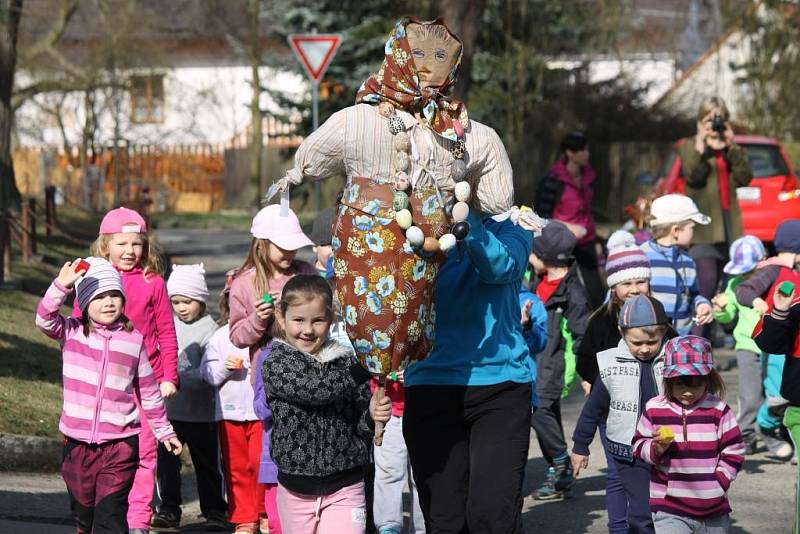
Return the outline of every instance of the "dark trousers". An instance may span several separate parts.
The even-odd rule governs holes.
[[[655,531],[649,505],[649,495],[650,465],[639,460],[632,464],[615,459],[617,470],[628,500],[628,532],[634,534],[655,534]]]
[[[76,522],[78,534],[126,534],[128,530],[126,516],[128,508],[128,494],[132,486],[139,460],[138,449],[138,434],[128,438],[99,444],[90,444],[67,438],[64,447],[62,469],[62,475],[68,490],[72,515]]]
[[[606,500],[608,515],[608,524],[609,534],[626,534],[628,531],[628,499],[617,471],[617,463],[613,457],[608,452],[607,428],[605,422],[599,425],[599,432],[607,463],[606,488]]]
[[[553,399],[539,396],[539,405],[534,411],[529,422],[535,431],[539,445],[548,464],[552,465],[554,458],[565,455],[567,451],[567,447],[564,434],[560,408],[560,398]]]
[[[458,533],[503,534],[521,533],[522,484],[529,443],[530,384],[506,383],[488,386],[413,386],[406,389],[403,429],[428,534]]]
[[[227,511],[217,427],[217,423],[199,423],[171,421],[178,438],[184,445],[188,444],[196,476],[201,512],[205,518],[210,513],[226,515]],[[157,488],[161,503],[158,510],[180,515],[182,502],[181,489],[181,465],[180,458],[167,451],[163,444],[158,445]]]
[[[573,251],[573,255],[578,266],[580,276],[586,289],[590,299],[591,309],[595,309],[603,303],[605,296],[606,288],[599,274],[599,267],[596,246],[596,242],[593,242],[582,245],[576,246]]]

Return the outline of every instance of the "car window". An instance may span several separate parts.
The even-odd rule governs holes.
[[[782,156],[778,147],[770,145],[748,145],[746,144],[741,146],[746,150],[749,165],[752,171],[754,178],[768,177],[782,175],[787,175],[789,171],[785,161]]]

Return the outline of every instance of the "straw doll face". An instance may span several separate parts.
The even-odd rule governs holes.
[[[410,23],[407,27],[407,38],[413,59],[417,69],[419,84],[422,89],[442,87],[447,80],[460,55],[461,43],[449,33],[446,27],[439,24],[430,24]]]

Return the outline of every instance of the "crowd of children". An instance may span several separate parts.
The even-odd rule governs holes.
[[[309,240],[294,213],[271,204],[253,218],[251,247],[241,267],[229,272],[219,303],[219,322],[205,309],[209,294],[203,265],[174,265],[166,282],[145,221],[133,210],[118,208],[105,215],[89,257],[65,263],[38,306],[35,324],[62,345],[64,402],[59,428],[65,437],[63,474],[78,532],[142,532],[179,526],[181,520],[181,449],[188,445],[206,529],[244,533],[365,533],[370,523],[381,534],[404,533],[403,491],[411,488],[409,532],[427,532],[403,433],[404,373],[400,371],[388,382],[384,398],[374,394],[378,383],[357,360],[344,332],[344,322],[358,319],[339,311],[332,285],[331,210],[319,218]],[[787,221],[777,228],[772,259],[759,239],[747,235],[731,243],[725,288],[709,302],[698,293],[695,264],[687,252],[695,225],[710,222],[687,196],[668,194],[652,203],[652,238],[639,246],[628,232],[616,231],[608,240],[607,301],[593,312],[572,258],[577,239],[567,226],[552,220],[532,242],[529,280],[521,280],[519,322],[506,327],[521,332],[533,360],[530,422],[548,466],[544,484],[531,495],[539,501],[566,497],[589,460],[589,447],[598,429],[607,464],[606,493],[609,532],[727,532],[731,508],[726,494],[747,456],[757,451],[759,435],[773,454],[788,461],[800,436],[800,296],[800,221]],[[689,332],[714,320],[732,333],[739,372],[738,416],[724,401],[725,386],[714,366],[710,341]],[[560,403],[579,379],[586,399],[568,448]],[[314,246],[316,265],[296,260],[298,249]],[[385,423],[382,447],[371,447],[375,423]],[[74,290],[73,317],[58,314]],[[777,378],[766,361],[781,361]]]

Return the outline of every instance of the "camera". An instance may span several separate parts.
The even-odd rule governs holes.
[[[712,120],[711,127],[712,130],[719,133],[722,138],[726,130],[726,124],[724,118],[719,114],[715,114]]]

